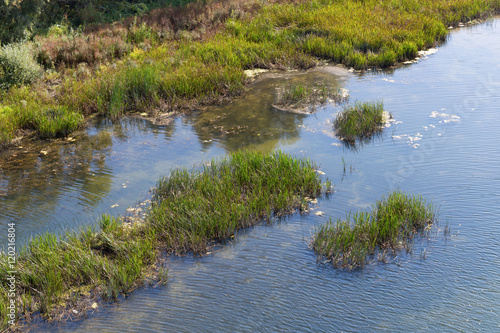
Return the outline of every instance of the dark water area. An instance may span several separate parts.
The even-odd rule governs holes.
[[[101,213],[124,214],[127,208],[149,198],[149,191],[159,177],[175,167],[191,167],[238,149],[281,150],[313,159],[335,184],[335,193],[328,199],[321,199],[309,215],[295,215],[270,225],[264,224],[239,232],[232,242],[213,253],[202,257],[169,257],[170,281],[165,287],[140,289],[117,303],[102,307],[84,320],[56,325],[33,325],[33,331],[88,332],[171,332],[366,331],[412,332],[431,331],[500,332],[500,25],[497,19],[480,25],[453,31],[445,44],[419,61],[390,72],[368,72],[362,75],[328,68],[305,73],[266,76],[250,87],[244,96],[230,104],[177,118],[168,126],[156,126],[143,119],[123,119],[114,123],[100,123],[75,136],[76,142],[37,142],[0,154],[0,232],[6,234],[6,223],[15,222],[18,245],[24,244],[29,237],[48,231],[60,233],[94,223]],[[346,272],[318,262],[308,243],[317,226],[333,218],[344,218],[349,211],[366,210],[383,195],[397,188],[422,195],[439,206],[441,222],[429,240],[416,240],[413,253],[399,255],[386,263],[375,262],[360,270]],[[297,83],[342,87],[350,91],[350,102],[383,100],[385,108],[395,119],[380,137],[354,150],[345,147],[333,135],[332,120],[339,107],[330,103],[311,116],[276,111],[271,105],[277,88]],[[443,231],[446,221],[451,225],[451,234],[444,238]]]

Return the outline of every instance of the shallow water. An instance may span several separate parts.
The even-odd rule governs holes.
[[[154,126],[141,119],[126,119],[114,124],[98,124],[77,136],[74,143],[39,143],[3,153],[0,176],[0,200],[2,229],[9,222],[16,221],[18,245],[33,235],[48,231],[60,232],[93,223],[100,213],[123,214],[127,207],[147,198],[149,189],[159,176],[178,166],[190,166],[237,149],[246,148],[268,151],[277,148],[313,159],[335,184],[336,191],[330,199],[321,199],[310,215],[295,215],[271,226],[262,224],[239,233],[233,242],[215,253],[199,258],[169,258],[170,280],[166,287],[140,289],[118,303],[101,308],[85,320],[57,325],[37,325],[34,330],[70,332],[162,331],[191,332],[235,331],[242,332],[271,331],[499,331],[500,327],[500,138],[500,81],[499,44],[500,26],[499,20],[454,31],[448,42],[427,58],[389,73],[368,73],[364,75],[342,72],[340,76],[325,70],[267,78],[252,86],[244,96],[231,104],[176,119],[169,126]],[[417,240],[413,254],[403,254],[387,263],[375,263],[355,272],[340,271],[317,262],[308,242],[316,226],[332,218],[344,217],[351,210],[368,209],[374,201],[395,188],[422,194],[441,208],[441,229],[447,220],[452,224],[451,236],[446,238],[440,230],[428,241]],[[381,137],[354,150],[342,146],[333,136],[331,122],[338,107],[329,104],[313,115],[297,115],[274,110],[271,106],[275,87],[298,83],[342,86],[350,91],[350,101],[383,100],[385,107],[398,122],[385,129]],[[312,214],[318,210],[324,211],[323,217]],[[344,174],[342,160],[348,166]]]

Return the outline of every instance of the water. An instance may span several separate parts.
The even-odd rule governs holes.
[[[98,124],[78,136],[75,143],[39,143],[4,153],[0,176],[1,223],[16,221],[19,243],[44,231],[59,232],[92,223],[100,213],[121,214],[129,206],[148,197],[148,190],[159,176],[178,166],[190,166],[237,149],[249,148],[267,151],[277,148],[314,159],[335,183],[336,193],[329,199],[320,200],[315,210],[322,210],[326,215],[295,215],[271,226],[263,224],[237,234],[234,241],[217,252],[198,258],[169,258],[170,280],[166,287],[139,289],[120,302],[100,308],[85,320],[57,325],[36,325],[34,330],[69,332],[163,331],[190,332],[234,331],[241,332],[272,331],[482,331],[500,331],[500,139],[499,135],[500,74],[500,26],[498,20],[453,32],[449,41],[426,59],[392,72],[359,74],[341,72],[340,76],[324,70],[266,79],[251,87],[244,97],[230,104],[176,119],[169,126],[155,126],[138,119],[123,120],[114,124]],[[446,239],[440,230],[428,241],[417,241],[413,254],[399,256],[388,263],[375,263],[355,272],[344,272],[318,262],[307,244],[316,227],[328,219],[342,217],[351,210],[369,209],[373,202],[395,188],[420,194],[440,206],[441,229],[448,220],[452,225],[451,235]],[[341,146],[333,136],[331,122],[338,109],[332,104],[311,115],[298,115],[279,112],[270,108],[275,88],[297,82],[342,86],[350,90],[350,101],[382,100],[398,123],[386,128],[382,137],[354,151]],[[45,149],[49,151],[46,156],[39,153]],[[344,174],[342,161],[348,168]]]

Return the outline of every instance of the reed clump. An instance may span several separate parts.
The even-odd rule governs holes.
[[[336,267],[351,269],[362,267],[378,254],[395,253],[400,250],[410,251],[412,246],[414,237],[429,229],[432,224],[436,222],[436,211],[432,205],[427,203],[421,196],[416,196],[398,191],[394,191],[374,204],[371,212],[358,212],[348,216],[346,220],[330,221],[319,228],[312,241],[312,247],[318,255],[327,259]]]
[[[382,130],[385,122],[384,115],[383,102],[357,102],[353,105],[347,105],[339,112],[334,120],[333,125],[337,136],[338,136],[344,141],[350,144],[354,144],[356,140],[368,138]]]
[[[55,320],[70,316],[84,315],[94,302],[101,300],[114,300],[121,294],[126,294],[148,281],[165,282],[166,277],[159,268],[166,252],[202,254],[215,243],[222,242],[235,234],[238,229],[251,226],[262,220],[291,213],[308,207],[304,197],[314,198],[320,195],[322,190],[321,178],[316,171],[316,165],[307,159],[299,159],[278,151],[268,154],[256,152],[242,151],[218,161],[213,160],[192,171],[181,169],[174,170],[169,177],[160,179],[154,193],[153,205],[144,220],[125,224],[118,218],[103,216],[97,225],[59,237],[50,233],[36,237],[18,253],[13,269],[5,253],[0,253],[0,329],[8,328],[9,278],[13,273],[16,281],[15,299],[17,319],[29,322],[36,315]]]

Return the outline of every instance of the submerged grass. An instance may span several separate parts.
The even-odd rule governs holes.
[[[307,108],[314,108],[315,106],[325,104],[328,100],[341,101],[346,99],[343,95],[341,89],[332,89],[324,86],[310,87],[299,85],[293,85],[291,86],[278,89],[273,106],[280,109],[289,110],[299,110]]]
[[[32,317],[39,314],[48,319],[60,319],[74,314],[70,310],[77,309],[82,316],[95,300],[115,299],[121,294],[126,294],[149,279],[156,280],[164,275],[158,265],[163,257],[160,253],[204,253],[209,246],[227,239],[235,234],[236,230],[253,225],[261,220],[283,215],[307,207],[306,196],[312,198],[321,195],[322,185],[315,164],[306,159],[299,159],[278,151],[268,154],[245,151],[235,153],[219,161],[214,160],[193,171],[182,169],[174,170],[169,177],[160,179],[154,194],[153,204],[144,221],[133,224],[124,224],[117,218],[103,216],[97,226],[87,228],[78,232],[69,233],[61,237],[48,233],[31,240],[18,254],[15,265],[15,300],[17,311],[17,320],[22,319],[29,322]],[[9,280],[11,267],[6,254],[2,253],[0,257],[0,312],[2,329],[8,328]]]
[[[306,69],[315,66],[318,58],[360,69],[391,66],[415,57],[418,51],[432,46],[446,37],[448,26],[487,16],[500,10],[500,0],[373,0],[359,1],[351,0],[279,1],[265,5],[248,0],[228,3],[227,7],[213,2],[193,4],[183,9],[169,10],[166,18],[156,11],[144,16],[126,33],[110,30],[111,45],[117,45],[118,55],[101,56],[99,37],[83,38],[80,43],[91,43],[83,48],[69,43],[60,57],[58,43],[51,40],[46,53],[55,59],[46,61],[80,67],[63,70],[52,78],[47,74],[28,88],[27,93],[20,93],[24,88],[14,87],[0,95],[0,108],[8,107],[14,110],[9,117],[9,124],[1,127],[0,144],[5,144],[21,130],[32,127],[41,137],[62,135],[82,124],[74,115],[88,116],[93,113],[109,116],[117,116],[124,113],[147,110],[151,114],[218,102],[241,93],[247,80],[243,74],[244,69],[262,68],[271,69]],[[15,117],[22,110],[21,99],[36,107],[33,112],[40,118],[50,117],[43,109],[56,107],[68,117],[64,126],[49,121],[47,127],[39,126],[37,122],[22,122]],[[133,39],[136,46],[128,48],[119,47],[120,38]],[[151,41],[147,45],[140,41],[145,38]],[[80,53],[88,49],[90,53],[84,56]],[[135,30],[138,36],[130,37]]]
[[[344,220],[331,221],[320,227],[313,239],[312,246],[317,253],[331,262],[334,266],[351,269],[364,266],[378,253],[384,253],[388,251],[394,253],[401,249],[411,250],[413,238],[431,226],[436,220],[436,212],[433,206],[429,204],[420,196],[415,196],[398,191],[394,191],[374,205],[372,212],[358,212]]]
[[[338,113],[333,123],[337,135],[343,140],[350,144],[354,144],[357,139],[361,139],[368,138],[377,132],[381,131],[385,122],[384,115],[383,102],[357,102],[353,105],[345,106],[342,111]]]

